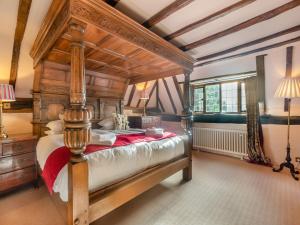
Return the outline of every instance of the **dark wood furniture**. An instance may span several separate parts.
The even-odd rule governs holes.
[[[129,127],[132,128],[136,128],[145,129],[155,127],[160,127],[161,123],[161,120],[159,116],[128,116]]]
[[[36,143],[37,137],[30,134],[24,134],[20,135],[12,135],[7,139],[1,139],[0,142],[0,193],[5,192],[12,189],[24,184],[31,182],[35,182],[37,179],[36,153]]]
[[[64,134],[64,141],[72,155],[68,165],[68,203],[56,201],[60,212],[64,212],[67,225],[87,225],[127,202],[159,183],[166,178],[181,170],[183,171],[183,178],[186,182],[192,179],[191,149],[192,151],[190,96],[189,76],[193,69],[194,59],[177,48],[110,6],[103,1],[97,0],[53,0],[41,27],[31,51],[31,55],[34,61],[35,76],[33,88],[34,108],[33,117],[34,133],[40,136],[44,128],[44,123],[52,118],[57,118],[57,112],[64,108],[65,129]],[[113,185],[90,193],[88,186],[88,165],[83,153],[89,140],[93,120],[101,118],[101,102],[106,100],[106,105],[113,101],[117,102],[121,113],[123,109],[123,99],[128,85],[150,80],[177,75],[184,74],[185,78],[185,86],[184,96],[185,102],[182,119],[182,124],[185,128],[186,134],[184,150],[184,155],[171,161],[146,170],[141,173]]]

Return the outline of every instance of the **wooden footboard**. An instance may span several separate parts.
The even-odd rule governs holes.
[[[181,170],[185,171],[189,166],[190,159],[186,156],[181,156],[181,157],[159,165],[155,166],[133,176],[109,186],[103,188],[88,195],[89,203],[89,211],[87,223],[91,223],[100,218],[129,201],[158,184],[165,179],[172,175]],[[68,223],[68,207],[70,207],[70,203],[66,203],[62,201],[57,193],[51,196],[53,202],[56,206],[60,215],[64,218],[67,225]],[[74,224],[80,223],[80,220],[76,220]]]

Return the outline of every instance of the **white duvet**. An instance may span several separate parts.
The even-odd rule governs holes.
[[[89,190],[93,191],[103,186],[108,185],[117,181],[133,175],[145,169],[163,162],[167,161],[184,154],[184,144],[181,136],[164,139],[159,141],[145,142],[138,143],[126,146],[113,148],[96,152],[86,155],[88,161],[89,173]],[[43,169],[48,156],[56,149],[64,145],[62,133],[57,135],[51,135],[40,138],[40,139],[37,145],[37,159],[42,170]],[[57,177],[52,190],[59,193],[61,199],[66,202],[68,199],[68,175],[67,164],[60,172]]]

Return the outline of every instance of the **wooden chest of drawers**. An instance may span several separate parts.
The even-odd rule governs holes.
[[[35,181],[37,180],[36,152],[36,137],[29,134],[22,135],[13,135],[6,139],[0,139],[0,193],[11,189],[23,184]]]
[[[129,126],[131,128],[136,128],[145,129],[155,127],[160,127],[161,123],[161,120],[159,116],[128,116]]]

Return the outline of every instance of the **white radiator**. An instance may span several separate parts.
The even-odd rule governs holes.
[[[205,151],[229,155],[241,158],[247,157],[247,131],[239,130],[221,129],[205,128],[193,127],[193,148]]]

